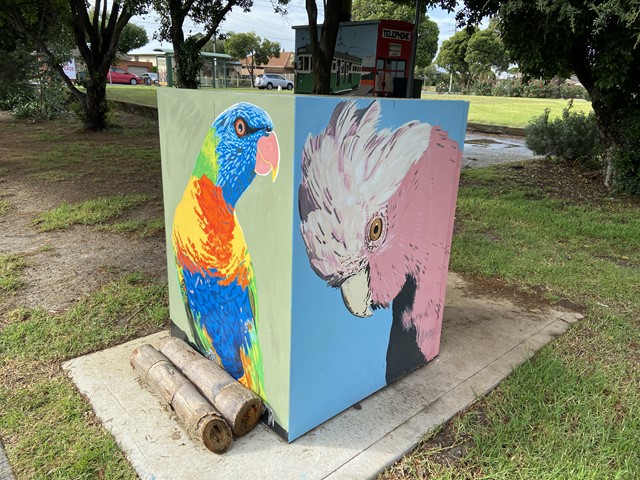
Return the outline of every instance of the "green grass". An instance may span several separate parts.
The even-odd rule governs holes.
[[[128,179],[154,175],[160,170],[160,158],[157,122],[113,111],[110,117],[111,126],[107,132],[83,132],[77,119],[73,118],[33,125],[27,132],[20,130],[22,140],[25,144],[24,153],[28,173],[33,179],[50,183],[71,181],[88,176],[99,178],[106,176],[113,179],[121,178]],[[13,131],[5,128],[7,135]],[[15,130],[21,126],[16,125]]]
[[[135,235],[140,238],[146,238],[155,235],[164,231],[164,220],[160,218],[155,219],[137,220],[130,220],[118,222],[102,227],[106,230],[118,233]]]
[[[157,100],[156,93],[158,88],[167,88],[165,87],[143,86],[112,85],[107,87],[107,99],[134,103],[151,106],[157,106]],[[223,90],[224,92],[239,93],[282,94],[288,95],[292,94],[292,91],[284,90],[281,91],[275,90],[270,91],[253,88],[231,88]],[[208,92],[216,92],[221,90],[219,89],[205,88],[203,91]]]
[[[431,100],[464,100],[470,102],[468,121],[473,123],[517,127],[524,127],[534,118],[543,114],[546,107],[550,109],[550,118],[560,117],[563,109],[567,106],[569,100],[559,99],[547,99],[504,97],[487,97],[467,95],[449,95],[423,94],[421,98]],[[573,111],[588,112],[592,111],[590,102],[582,100],[573,100]]]
[[[153,86],[143,86],[111,85],[107,87],[107,100],[114,100],[123,101],[145,105],[156,106],[157,102],[156,95],[157,87]]]
[[[8,323],[0,332],[0,376],[4,379],[0,386],[0,435],[6,440],[5,445],[12,465],[18,478],[67,479],[85,478],[132,479],[137,477],[113,438],[96,420],[90,407],[58,366],[65,360],[101,349],[162,328],[168,315],[165,288],[137,274],[131,274],[82,299],[69,311],[59,314],[51,314],[42,310],[20,309],[9,315]]]
[[[569,100],[559,99],[546,99],[503,97],[486,97],[467,95],[443,95],[427,93],[423,93],[422,98],[432,100],[464,100],[470,102],[469,122],[493,125],[520,127],[526,126],[530,120],[542,114],[546,107],[551,111],[550,117],[555,118],[561,116],[563,108],[567,106]],[[142,86],[114,86],[108,86],[108,99],[157,106],[156,87]],[[224,91],[233,92],[275,94],[292,94],[288,91],[274,91],[270,92],[247,88],[233,88]],[[582,100],[574,100],[573,107],[574,111],[588,112],[592,111],[590,102]],[[215,89],[205,90],[215,92]]]
[[[35,222],[42,231],[48,231],[68,228],[73,225],[93,225],[101,223],[118,216],[131,209],[152,199],[150,195],[115,195],[113,196],[101,197],[74,204],[62,203],[59,207],[44,212],[38,216]]]
[[[567,333],[542,349],[534,358],[515,370],[496,390],[466,412],[456,417],[448,428],[452,442],[463,451],[457,458],[442,460],[443,448],[428,441],[384,474],[382,478],[516,478],[559,479],[640,478],[640,464],[636,453],[640,450],[640,253],[640,206],[632,199],[611,200],[606,192],[599,197],[568,201],[568,196],[550,190],[538,180],[539,190],[529,186],[531,170],[528,164],[518,170],[502,167],[464,171],[459,197],[450,268],[462,274],[501,279],[522,292],[544,292],[548,300],[566,299],[583,308],[585,318],[571,327]]]
[[[1,215],[5,213],[10,209],[11,205],[8,201],[0,199],[0,215]]]
[[[0,302],[11,292],[19,288],[23,285],[21,278],[21,271],[26,265],[24,259],[18,255],[0,255]]]

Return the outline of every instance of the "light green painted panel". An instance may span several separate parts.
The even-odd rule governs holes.
[[[293,191],[293,95],[260,93],[255,94],[237,93],[226,91],[198,91],[171,89],[158,89],[158,99],[165,213],[170,307],[171,318],[178,327],[189,334],[188,323],[178,284],[171,239],[171,228],[174,212],[190,176],[194,163],[207,132],[217,115],[238,102],[249,102],[265,110],[272,118],[280,146],[280,170],[277,178],[273,184],[270,177],[257,177],[238,202],[236,213],[247,243],[255,272],[259,301],[259,340],[262,350],[264,370],[264,384],[268,403],[273,412],[275,421],[284,429],[288,429],[291,319],[291,270]]]

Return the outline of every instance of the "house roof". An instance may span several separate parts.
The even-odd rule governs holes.
[[[200,52],[200,56],[204,57],[214,58],[227,59],[229,60],[233,58],[227,54],[218,53],[204,52]],[[161,52],[166,54],[172,56],[174,53],[173,49],[169,48],[155,48],[154,51],[157,52]]]
[[[278,58],[274,57],[270,57],[268,63],[264,65],[260,65],[261,68],[286,68],[291,66],[291,59],[294,54],[291,52],[280,52],[280,56]],[[244,66],[251,64],[251,56],[248,56],[240,62]]]

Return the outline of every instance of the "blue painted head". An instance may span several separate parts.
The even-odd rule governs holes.
[[[257,145],[260,138],[270,135],[273,129],[273,123],[268,114],[260,108],[248,103],[238,103],[227,109],[216,118],[212,126],[218,139],[216,150],[219,169],[216,184],[222,188],[225,199],[231,206],[235,206],[237,201],[256,176],[255,168],[256,164]]]

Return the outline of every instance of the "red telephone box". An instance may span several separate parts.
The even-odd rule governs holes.
[[[392,97],[406,97],[407,80],[409,73],[414,27],[412,23],[393,20],[371,20],[358,22],[342,22],[339,27],[332,69],[332,82],[331,87],[333,93],[363,96]],[[296,93],[311,93],[312,85],[312,64],[308,26],[295,26],[296,36]]]
[[[406,22],[387,20],[381,20],[378,26],[376,49],[376,62],[374,72],[373,96],[386,96],[405,97],[411,57],[411,48],[414,32],[413,24]]]

